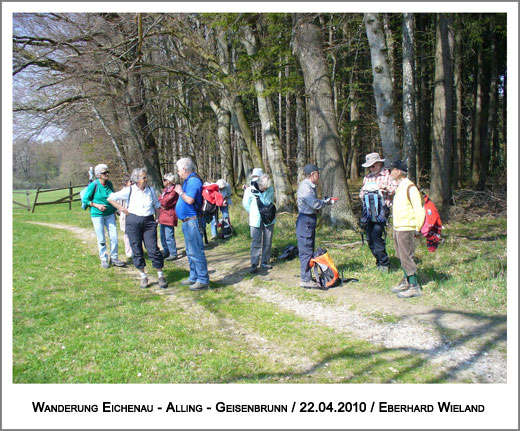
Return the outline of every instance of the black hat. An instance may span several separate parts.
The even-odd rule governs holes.
[[[322,170],[322,169],[313,164],[307,164],[304,168],[304,175],[307,176],[308,176],[313,172],[317,171]]]
[[[404,172],[408,172],[408,168],[405,162],[401,160],[397,160],[391,163],[391,169],[398,169]]]

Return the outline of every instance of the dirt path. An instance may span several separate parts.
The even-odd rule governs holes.
[[[294,294],[294,290],[279,287],[297,285],[299,276],[285,264],[276,265],[270,272],[260,272],[256,278],[270,283],[257,283],[248,277],[249,254],[223,255],[218,243],[213,242],[205,249],[211,281],[226,285],[280,307],[308,320],[386,348],[419,354],[426,360],[439,367],[444,378],[457,382],[502,383],[507,382],[506,336],[506,318],[494,318],[431,307],[416,301],[412,302],[399,299],[393,295],[376,294],[348,284],[339,288],[326,291],[311,291],[310,296],[330,297],[331,301],[302,300]],[[307,357],[293,358],[277,346],[273,346],[256,334],[248,333],[240,328],[237,322],[227,320],[225,324],[241,335],[245,343],[279,361],[304,369],[310,365]],[[93,230],[63,225],[36,223],[45,226],[69,230],[83,241],[96,244]],[[168,262],[165,269],[174,265],[188,269],[187,259],[183,258],[173,263]],[[181,234],[177,244],[182,250],[183,244]],[[200,317],[205,311],[193,309]],[[125,268],[130,273],[136,273],[132,268]]]

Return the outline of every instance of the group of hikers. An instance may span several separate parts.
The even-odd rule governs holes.
[[[164,188],[159,196],[148,184],[147,168],[136,168],[129,177],[124,178],[123,188],[116,192],[109,178],[108,166],[104,164],[95,165],[93,180],[82,195],[82,206],[89,209],[98,242],[99,257],[103,268],[127,265],[118,258],[118,242],[115,213],[120,214],[120,228],[124,232],[125,252],[140,273],[140,288],[149,288],[143,244],[157,273],[159,288],[166,289],[168,285],[163,269],[165,260],[172,261],[181,257],[177,250],[174,231],[181,219],[190,276],[179,283],[194,291],[209,289],[209,278],[204,246],[205,223],[210,222],[212,239],[216,237],[219,224],[216,214],[209,220],[203,214],[204,195],[209,189],[218,191],[219,199],[218,203],[223,219],[229,224],[229,206],[231,202],[231,188],[222,178],[209,187],[198,175],[193,161],[186,156],[176,162],[177,172],[182,184],[176,184],[173,173],[163,175]],[[402,160],[391,162],[390,169],[384,167],[385,160],[376,153],[369,153],[363,166],[370,171],[364,178],[359,196],[363,203],[363,213],[360,222],[365,232],[368,244],[380,271],[387,272],[390,264],[385,242],[385,229],[389,216],[392,211],[395,252],[401,263],[405,277],[391,290],[401,298],[420,296],[423,292],[417,278],[417,268],[413,258],[416,242],[425,218],[420,192],[407,177],[408,168]],[[271,270],[271,252],[276,213],[271,177],[260,168],[254,168],[244,189],[242,204],[248,215],[251,239],[250,254],[250,273],[257,273],[260,268]],[[298,214],[296,222],[296,234],[300,264],[300,287],[307,289],[319,289],[322,285],[312,278],[310,263],[314,256],[316,226],[318,213],[324,206],[333,204],[336,198],[326,196],[318,199],[316,186],[319,182],[321,168],[311,163],[303,168],[304,179],[298,185],[297,196]],[[105,228],[110,241],[110,250],[107,254]],[[162,251],[158,247],[157,234],[158,224]]]

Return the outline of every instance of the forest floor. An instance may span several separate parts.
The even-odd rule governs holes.
[[[357,288],[356,283],[349,283],[327,291],[307,290],[302,294],[302,288],[294,289],[299,283],[299,272],[287,262],[275,262],[272,270],[264,270],[254,275],[249,273],[249,253],[227,253],[223,247],[219,247],[220,240],[213,240],[205,248],[212,288],[232,288],[293,313],[311,323],[327,327],[356,339],[364,340],[378,346],[419,355],[425,361],[441,371],[448,381],[464,383],[507,383],[507,348],[506,344],[507,319],[503,316],[496,317],[430,306],[414,300],[399,299],[394,294],[390,295]],[[280,350],[251,333],[243,333],[244,337],[260,351],[278,361],[292,363],[301,363],[303,368],[307,366],[305,358],[284,358]],[[187,289],[179,284],[170,283],[169,289],[162,290],[154,286],[150,289],[158,294],[166,294],[173,301],[182,301],[184,307],[192,307],[198,319],[212,318],[204,315],[207,310],[198,310],[195,301],[191,305],[186,298],[175,295],[175,289]],[[41,225],[70,231],[82,241],[91,245],[94,254],[96,240],[93,230],[61,224],[37,223]],[[186,255],[175,262],[166,262],[165,269],[166,274],[177,267],[189,270]],[[133,265],[123,268],[115,268],[135,278],[135,284],[138,285],[138,275]],[[182,235],[177,235],[178,250],[182,251],[184,246]],[[150,269],[150,279],[155,277],[154,271]]]

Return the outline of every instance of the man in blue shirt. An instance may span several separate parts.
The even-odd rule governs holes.
[[[195,172],[195,166],[193,162],[190,158],[182,158],[176,162],[179,177],[183,180],[183,185],[177,184],[174,190],[180,195],[176,205],[176,213],[178,217],[182,222],[182,229],[185,240],[186,252],[188,258],[190,269],[190,274],[189,278],[181,281],[181,284],[188,286],[190,290],[200,290],[209,288],[209,278],[206,259],[204,253],[202,232],[201,232],[198,218],[199,216],[198,212],[202,204],[202,181]]]

